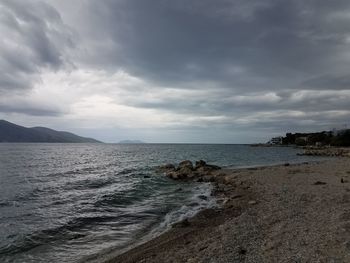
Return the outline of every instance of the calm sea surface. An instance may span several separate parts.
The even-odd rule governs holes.
[[[295,154],[301,150],[290,148],[265,148],[236,145],[145,144],[135,145],[100,144],[0,144],[0,262],[78,262],[92,256],[112,249],[116,251],[124,249],[166,229],[174,222],[192,215],[201,209],[215,205],[215,201],[210,198],[210,184],[177,182],[155,173],[154,168],[165,163],[177,163],[185,159],[196,160],[202,159],[212,164],[229,167],[235,167],[276,164],[286,162],[299,162],[315,160],[311,157],[300,157]],[[202,195],[209,196],[205,201]]]

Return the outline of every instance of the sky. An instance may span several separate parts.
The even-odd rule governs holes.
[[[107,142],[116,142],[127,139],[139,139],[147,142],[200,143],[244,143],[265,142],[271,137],[291,132],[310,132],[345,127],[350,121],[350,0],[296,0],[292,1],[274,0],[105,0],[0,0],[0,118],[28,127],[41,126],[70,131]]]

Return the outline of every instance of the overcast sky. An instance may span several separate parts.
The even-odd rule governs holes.
[[[26,126],[43,126],[75,132],[81,135],[93,137],[108,142],[114,142],[124,139],[140,139],[148,142],[245,143],[264,141],[275,135],[282,135],[287,132],[328,130],[350,124],[350,0],[297,0],[293,1],[261,0],[84,0],[0,0],[0,118]]]

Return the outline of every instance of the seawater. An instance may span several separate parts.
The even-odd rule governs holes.
[[[174,181],[155,173],[155,167],[167,163],[177,163],[186,159],[194,161],[202,159],[210,163],[225,167],[238,167],[310,161],[315,158],[296,156],[300,150],[288,147],[276,147],[266,148],[241,145],[157,144],[121,145],[117,144],[10,144],[2,143],[0,147],[0,262],[78,262],[108,250],[121,251],[139,242],[148,236],[155,235],[167,229],[172,223],[193,215],[201,209],[215,205],[215,201],[210,197],[211,185],[207,183],[189,183]]]

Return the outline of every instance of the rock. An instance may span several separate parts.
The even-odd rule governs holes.
[[[290,163],[285,163],[284,166],[290,166]]]
[[[223,202],[223,205],[225,205],[231,200],[229,198],[225,198]]]
[[[143,178],[150,178],[150,176],[148,175],[144,175]]]
[[[199,251],[201,251],[207,249],[209,247],[206,245],[204,246],[200,248],[199,247]]]
[[[178,173],[179,177],[182,178],[191,178],[195,175],[193,175],[193,170],[188,166],[183,166],[185,167],[181,167],[178,171],[175,172]]]
[[[215,178],[213,176],[207,175],[205,176],[202,177],[202,178],[204,182],[215,182]]]
[[[173,164],[169,163],[165,165],[164,164],[163,168],[168,169],[175,169],[175,166]]]
[[[257,201],[253,200],[252,200],[248,202],[249,205],[253,205],[257,204]]]
[[[193,165],[191,161],[187,160],[180,162],[178,166],[178,168],[179,170],[183,168],[188,168],[192,170],[193,170]]]
[[[247,252],[247,250],[241,247],[240,246],[238,253],[241,255],[245,255]]]
[[[196,172],[202,175],[204,175],[210,172],[210,171],[207,167],[203,166],[201,167],[199,167],[195,169]]]
[[[202,160],[198,160],[200,161],[196,161],[195,165],[195,169],[198,169],[200,167],[206,166],[206,162]]]
[[[232,195],[231,199],[237,199],[242,197],[244,196],[238,194],[233,196]]]
[[[160,166],[156,169],[160,172],[164,172],[173,171],[175,170],[175,166],[174,165],[169,163],[170,164],[162,165],[164,166]]]
[[[222,168],[216,165],[206,165],[206,167],[210,168],[212,170],[219,170]]]
[[[176,179],[175,180],[179,179],[179,178],[178,174],[174,171],[172,172],[170,172],[166,173],[166,176],[172,179]]]
[[[192,162],[188,160],[186,160],[179,163],[178,167],[175,167],[175,166],[171,164],[167,164],[159,167],[159,170],[166,173],[166,176],[173,179],[191,179],[199,177],[198,181],[213,182],[215,181],[215,177],[209,175],[211,175],[212,170],[222,169],[218,166],[212,165],[207,165],[205,161],[201,160],[196,162],[196,166],[194,168]]]
[[[313,184],[316,185],[325,185],[326,183],[327,182],[317,181]]]

